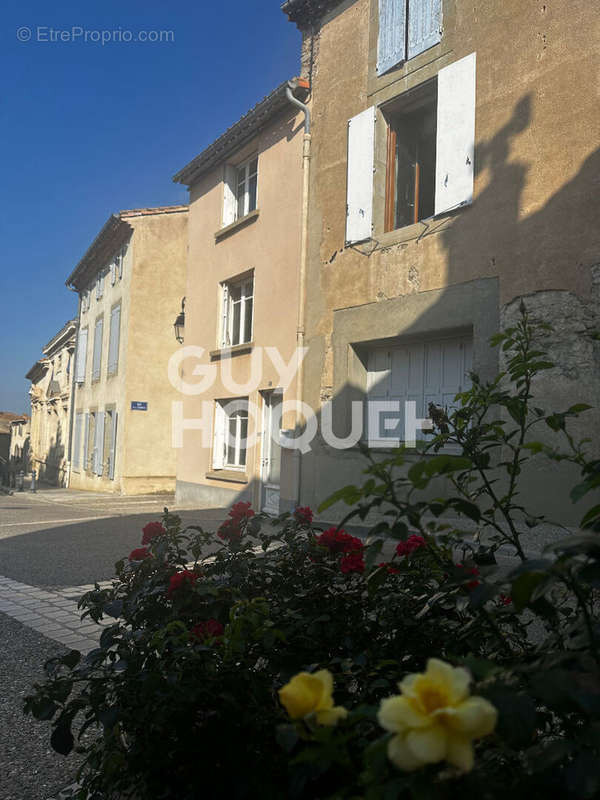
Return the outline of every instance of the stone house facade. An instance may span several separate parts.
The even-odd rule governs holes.
[[[600,406],[600,353],[592,331],[600,329],[600,238],[597,178],[600,161],[597,132],[600,120],[595,83],[600,39],[598,12],[588,0],[575,0],[571,3],[475,0],[287,0],[282,9],[303,34],[302,75],[310,84],[312,134],[306,312],[306,355],[303,399],[320,416],[325,403],[332,400],[335,433],[341,437],[350,434],[352,401],[416,402],[417,418],[425,417],[429,400],[447,405],[458,390],[467,386],[471,368],[487,380],[499,372],[498,353],[488,346],[489,337],[514,316],[522,298],[533,315],[554,325],[545,343],[556,366],[534,386],[539,405],[558,410],[579,402]],[[315,506],[339,486],[360,480],[363,460],[356,445],[340,451],[318,437],[302,460],[300,501]],[[563,490],[571,480],[558,465],[540,461],[526,477],[533,506],[568,523],[578,518]],[[393,418],[362,418],[363,436],[385,448],[404,443],[402,410]],[[575,435],[598,435],[598,411],[591,411],[572,427]]]
[[[185,167],[173,179],[190,189],[189,245],[185,313],[185,343],[178,361],[182,392],[174,413],[179,427],[176,501],[220,508],[240,498],[250,500],[256,507],[273,513],[295,505],[297,462],[289,451],[281,451],[280,430],[295,427],[297,387],[294,368],[288,376],[282,366],[291,364],[299,342],[297,327],[301,259],[304,114],[291,98],[302,99],[307,91],[296,81],[282,84]]]
[[[73,356],[75,348],[77,321],[70,319],[43,349],[43,358],[36,362],[25,376],[31,383],[30,391],[31,407],[30,440],[30,466],[39,480],[52,485],[63,487],[68,485]]]
[[[171,445],[171,404],[177,393],[168,378],[169,359],[177,347],[172,324],[180,309],[185,288],[188,207],[179,205],[122,211],[112,215],[66,281],[68,287],[76,291],[79,297],[79,328],[74,369],[70,488],[136,494],[173,491],[175,482],[175,453]]]
[[[30,436],[31,421],[28,415],[25,415],[21,418],[12,420],[10,424],[10,439],[9,470],[13,475],[21,471],[27,474],[31,469]]]

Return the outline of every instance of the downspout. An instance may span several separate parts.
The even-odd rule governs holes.
[[[308,223],[310,172],[311,148],[311,118],[310,111],[307,105],[294,96],[293,91],[298,87],[309,89],[311,85],[305,79],[297,78],[287,82],[286,95],[289,101],[303,112],[304,116],[302,216],[301,227],[301,247],[298,280],[299,301],[298,306],[297,329],[297,347],[299,352],[304,347],[305,337],[306,279],[308,252]],[[301,479],[301,452],[296,449],[293,453],[297,459],[295,474],[294,500],[297,505],[300,501]],[[298,402],[303,401],[304,387],[304,366],[302,358],[298,367],[296,379],[296,398]],[[296,408],[294,428],[297,430],[303,423],[303,416],[299,408]]]

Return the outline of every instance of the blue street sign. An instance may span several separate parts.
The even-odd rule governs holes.
[[[131,410],[143,411],[147,411],[148,409],[148,404],[147,402],[139,401],[132,401],[131,404]]]

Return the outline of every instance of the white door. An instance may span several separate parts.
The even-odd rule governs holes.
[[[261,469],[261,509],[267,514],[279,515],[280,492],[281,453],[280,434],[282,393],[277,391],[263,393],[263,427]]]

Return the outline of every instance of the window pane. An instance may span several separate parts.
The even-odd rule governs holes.
[[[248,434],[248,420],[247,416],[241,416],[242,412],[240,412],[240,438],[239,461],[239,466],[246,466],[246,442]]]
[[[250,342],[252,338],[252,322],[253,306],[253,302],[252,298],[248,298],[244,301],[245,303],[245,316],[244,321],[243,342]]]
[[[227,463],[231,465],[236,465],[235,457],[237,425],[237,419],[235,414],[229,418],[228,425],[228,435],[229,433],[227,444]]]
[[[240,326],[241,304],[239,301],[232,304],[232,313],[231,336],[231,344],[235,345],[240,343]]]
[[[257,177],[255,176],[250,179],[249,183],[248,200],[248,213],[256,209],[257,205]]]
[[[237,206],[237,218],[241,218],[246,215],[245,208],[245,201],[246,199],[245,186],[242,186],[241,191],[238,187]]]
[[[249,168],[249,175],[251,176],[256,175],[257,171],[258,158],[254,158],[250,163]]]

